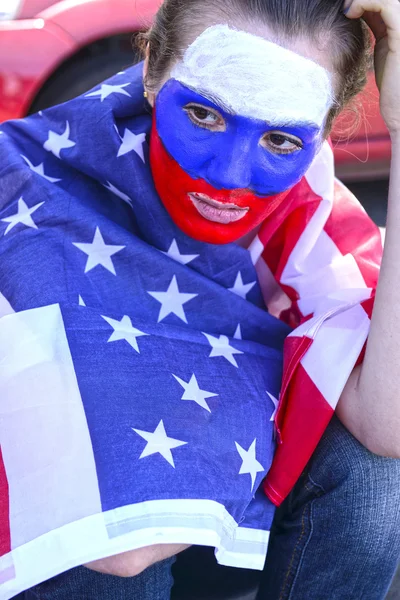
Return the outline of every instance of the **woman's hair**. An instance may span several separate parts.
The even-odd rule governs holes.
[[[370,37],[368,29],[361,20],[349,20],[343,13],[343,0],[164,0],[157,14],[152,28],[146,33],[140,36],[139,43],[143,50],[149,43],[149,61],[148,72],[145,83],[148,90],[156,91],[172,64],[181,57],[188,44],[208,26],[219,23],[230,24],[237,27],[245,23],[249,31],[256,31],[264,24],[274,33],[274,39],[290,42],[300,38],[311,39],[319,50],[325,49],[329,52],[337,79],[335,103],[329,112],[324,133],[329,134],[335,118],[344,107],[360,92],[366,83],[371,54],[370,49]]]

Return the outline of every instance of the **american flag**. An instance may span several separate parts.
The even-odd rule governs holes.
[[[224,565],[262,569],[275,508],[291,490],[328,423],[347,378],[359,358],[367,337],[372,298],[382,249],[379,233],[351,194],[333,178],[332,150],[326,143],[305,178],[293,189],[284,207],[270,217],[246,249],[234,244],[218,247],[189,239],[174,225],[157,196],[150,173],[148,145],[151,117],[144,102],[140,65],[119,74],[79,98],[23,120],[5,123],[0,129],[0,417],[0,599],[4,600],[69,568],[106,556],[158,543],[188,543],[215,547],[217,560]]]

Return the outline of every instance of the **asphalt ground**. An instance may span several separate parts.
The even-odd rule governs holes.
[[[380,227],[385,227],[386,223],[388,184],[388,180],[381,180],[377,181],[368,181],[352,184],[346,184],[361,202],[368,213],[377,224]]]

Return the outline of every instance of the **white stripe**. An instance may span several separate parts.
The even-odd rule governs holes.
[[[0,318],[7,315],[15,313],[11,305],[4,295],[0,293]]]
[[[284,292],[276,280],[264,259],[260,257],[256,265],[256,270],[264,301],[270,314],[278,318],[283,310],[285,310],[291,307],[291,300]]]
[[[253,266],[254,264],[255,266],[262,255],[262,254],[264,250],[264,246],[260,239],[258,235],[257,234],[249,246],[248,250],[250,254]]]
[[[351,254],[343,255],[333,241],[323,229],[331,213],[334,191],[333,155],[327,141],[307,173],[306,178],[314,193],[322,197],[322,201],[299,238],[282,273],[281,282],[293,288],[300,296],[299,307],[302,313],[306,315],[320,311],[329,310],[329,295],[339,290],[366,289],[366,283],[354,258]],[[350,291],[347,302],[352,302],[354,293]]]
[[[34,539],[43,533],[101,511],[101,506],[94,459],[88,428],[59,306],[54,305],[5,316],[0,321],[0,381],[1,415],[0,434],[4,461],[9,485],[11,542],[12,548],[16,548]],[[54,546],[52,552],[58,552]]]
[[[305,176],[308,183],[314,193],[329,201],[330,205],[333,205],[334,193],[334,183],[335,179],[334,172],[334,154],[329,144],[326,140],[322,146],[320,151],[316,156]]]
[[[0,587],[0,600],[8,600],[20,592],[73,567],[109,556],[151,545],[171,543],[192,544],[215,547],[218,561],[224,565],[261,570],[264,565],[269,536],[269,532],[237,527],[235,521],[222,505],[210,500],[157,500],[129,506],[86,518],[40,537],[12,552],[18,579],[8,582]],[[120,534],[116,537],[108,537],[104,522],[120,529]],[[132,522],[147,521],[150,515],[150,520],[144,529],[132,529]],[[182,527],[170,526],[178,520],[182,523]],[[4,556],[0,561],[0,572],[3,567]],[[247,547],[255,549],[246,552]]]
[[[335,409],[338,401],[363,347],[368,335],[370,323],[369,317],[360,305],[356,305],[327,319],[320,328],[310,348],[300,362],[307,373],[331,407]]]

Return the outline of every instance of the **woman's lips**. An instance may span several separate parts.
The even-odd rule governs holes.
[[[238,221],[244,217],[250,209],[248,208],[243,208],[233,204],[220,202],[202,193],[188,193],[189,197],[197,210],[204,218],[210,221],[223,224],[227,224]]]

